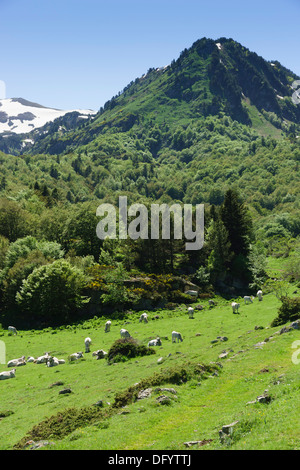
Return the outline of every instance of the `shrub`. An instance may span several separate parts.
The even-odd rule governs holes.
[[[122,338],[115,341],[108,352],[107,359],[109,363],[114,362],[118,362],[122,361],[139,356],[143,356],[153,354],[155,354],[155,350],[147,347],[147,346],[140,344],[132,338],[126,338],[124,339]]]
[[[293,321],[297,320],[300,316],[300,297],[291,298],[287,297],[282,297],[281,300],[282,303],[278,310],[278,314],[277,318],[275,318],[271,324],[272,327],[278,326],[286,323],[289,321]]]
[[[85,298],[81,295],[86,282],[86,278],[81,270],[72,266],[66,260],[57,260],[52,263],[35,268],[31,274],[23,282],[21,289],[16,295],[16,299],[22,310],[27,315],[29,320],[37,321],[48,326],[55,326],[68,323],[73,317],[76,310],[89,300]]]

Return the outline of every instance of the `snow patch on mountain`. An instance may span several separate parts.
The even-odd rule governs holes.
[[[76,111],[80,114],[82,118],[86,118],[90,115],[95,115],[97,111],[76,109],[72,110],[62,110],[45,107],[36,103],[30,102],[21,98],[0,99],[0,134],[9,133],[17,133],[15,134],[27,133],[46,124],[48,122],[53,121],[57,118],[63,116],[68,113]]]

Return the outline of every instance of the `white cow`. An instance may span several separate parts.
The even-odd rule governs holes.
[[[110,332],[111,322],[109,319],[105,324],[105,333],[108,332]]]
[[[91,338],[87,337],[86,339],[85,337],[85,353],[89,353],[90,351],[90,346],[92,342]]]
[[[9,326],[8,328],[8,332],[12,332],[13,334],[17,335],[17,329],[13,326]]]
[[[139,319],[139,323],[140,322],[148,323],[148,317],[147,313],[143,312],[145,313],[142,313]]]
[[[64,364],[65,362],[65,360],[56,358],[57,357],[50,356],[49,357],[46,364],[48,368],[49,367],[52,367],[57,366],[61,364]]]
[[[246,305],[248,302],[253,303],[251,297],[249,296],[244,296],[244,301]]]
[[[155,346],[161,346],[162,344],[160,339],[158,336],[158,338],[151,340],[148,342],[148,347]]]
[[[120,332],[121,338],[131,338],[131,336],[129,332],[125,329],[121,329]]]
[[[5,371],[0,373],[0,380],[6,380],[4,379],[14,378],[15,376],[16,369],[15,368],[9,371]]]
[[[41,356],[34,360],[34,361],[36,364],[47,363],[47,361],[50,356],[48,352],[45,353],[45,354]]]
[[[260,302],[261,301],[263,300],[263,295],[262,290],[258,290],[257,295],[257,296]]]
[[[188,307],[188,312],[189,318],[194,318],[194,308],[190,307]]]
[[[22,357],[15,359],[11,360],[7,363],[7,367],[9,368],[12,367],[16,367],[21,366],[26,364],[25,357],[26,356],[22,356]]]
[[[174,331],[172,331],[172,342],[176,342],[177,339],[177,342],[181,341],[181,342],[183,341],[181,333]]]
[[[215,306],[215,301],[211,299],[209,299],[208,304],[209,302],[209,307],[211,307]]]
[[[27,362],[31,363],[35,361],[34,357],[32,356],[28,356],[27,360],[26,358],[26,362]]]
[[[102,349],[100,350],[98,350],[92,353],[93,356],[96,356],[97,361],[98,359],[102,359],[106,356],[107,356],[108,353],[106,352]]]
[[[78,353],[74,353],[69,356],[69,360],[72,361],[77,360],[81,358],[83,358],[83,353],[81,352],[76,352]]]
[[[232,306],[233,313],[238,313],[238,310],[240,306],[240,304],[236,302],[232,302],[231,306]]]

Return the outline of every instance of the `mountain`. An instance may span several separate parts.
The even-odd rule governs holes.
[[[235,186],[239,188],[242,198],[247,201],[256,217],[272,217],[275,212],[295,214],[299,197],[299,170],[300,152],[298,135],[300,131],[300,106],[292,102],[293,84],[299,77],[275,60],[270,62],[231,39],[221,38],[217,40],[203,38],[196,42],[168,66],[149,69],[143,76],[136,79],[110,100],[96,113],[83,119],[76,113],[68,113],[26,134],[16,134],[0,138],[1,161],[3,178],[2,191],[10,197],[30,197],[28,190],[36,183],[46,194],[55,192],[56,200],[46,202],[54,205],[57,201],[74,204],[104,199],[108,202],[117,203],[119,195],[126,194],[131,202],[137,198],[168,203],[173,200],[191,204],[202,203],[220,205],[228,188]],[[292,233],[297,236],[299,228],[292,228]],[[12,154],[23,158],[12,158]]]
[[[28,101],[22,98],[13,98],[9,99],[4,99],[0,100],[0,134],[5,135],[9,133],[20,134],[28,133],[35,129],[39,128],[50,122],[71,112],[78,112],[81,118],[85,118],[89,115],[95,114],[95,111],[89,110],[62,110],[46,107],[39,104]]]
[[[131,82],[124,90],[107,102],[93,118],[84,123],[77,121],[67,128],[62,125],[53,127],[50,132],[40,132],[33,138],[29,136],[34,142],[29,150],[33,153],[59,153],[75,146],[86,145],[102,134],[116,132],[127,132],[132,128],[142,131],[156,124],[160,126],[167,124],[171,130],[180,125],[186,126],[192,122],[197,122],[209,116],[220,116],[221,113],[254,130],[260,135],[278,137],[283,133],[295,133],[300,127],[300,106],[295,105],[292,100],[293,90],[292,85],[299,77],[275,60],[270,63],[232,39],[221,38],[217,40],[203,38],[193,44],[191,48],[185,49],[177,60],[173,60],[169,66],[149,69],[147,73]],[[9,151],[16,151],[13,145],[8,145]],[[0,142],[0,149],[5,150]]]

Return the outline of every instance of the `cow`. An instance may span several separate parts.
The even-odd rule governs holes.
[[[7,363],[7,367],[9,368],[12,367],[16,367],[21,366],[26,364],[25,357],[26,356],[22,356],[22,357],[15,359],[11,360]]]
[[[181,341],[181,342],[183,341],[181,333],[174,331],[172,331],[172,343],[177,341],[177,342]]]
[[[188,312],[189,318],[193,319],[194,317],[194,308],[190,307],[188,307]]]
[[[105,324],[105,333],[110,332],[111,322],[109,319]]]
[[[238,310],[240,306],[240,304],[236,302],[232,302],[231,306],[232,306],[233,313],[238,313]]]
[[[34,361],[36,364],[47,363],[47,361],[50,356],[48,352],[47,351],[44,355],[40,356],[36,359]]]
[[[214,300],[210,299],[209,298],[208,304],[209,302],[209,307],[212,307],[216,305]]]
[[[14,378],[15,376],[16,369],[15,368],[9,371],[5,371],[0,373],[0,380],[6,380],[4,379]]]
[[[257,295],[257,296],[260,302],[261,301],[263,300],[263,295],[262,290],[258,290]]]
[[[77,360],[81,358],[83,358],[83,353],[81,352],[76,352],[78,353],[74,353],[69,356],[69,360],[72,361]]]
[[[93,356],[96,356],[97,361],[98,359],[102,359],[106,356],[107,356],[108,353],[106,352],[102,349],[100,350],[98,350],[92,353]]]
[[[158,338],[151,340],[148,342],[148,347],[155,346],[161,346],[162,344],[160,339],[158,336]]]
[[[245,304],[250,303],[248,302],[253,303],[251,297],[249,296],[244,296],[244,300]]]
[[[131,336],[129,332],[125,329],[121,329],[120,332],[121,338],[131,338]]]
[[[10,332],[14,334],[14,335],[18,335],[16,334],[18,333],[16,328],[13,326],[8,326],[8,332]]]
[[[85,337],[85,353],[89,353],[90,351],[90,346],[92,342],[91,338],[87,337],[86,339]]]
[[[143,323],[148,323],[148,317],[147,313],[143,312],[145,313],[142,313],[139,319],[139,321],[140,323],[145,322]]]

